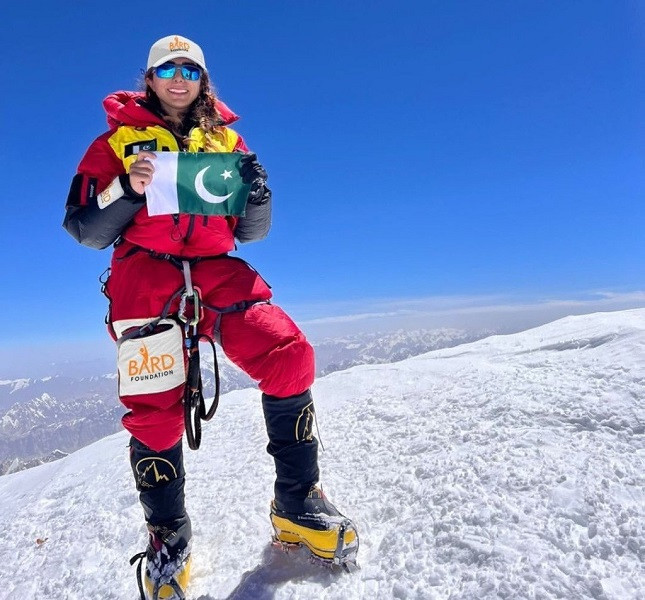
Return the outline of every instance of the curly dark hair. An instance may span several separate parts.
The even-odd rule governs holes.
[[[189,108],[181,121],[164,113],[162,106],[157,95],[146,82],[146,78],[152,78],[154,69],[152,68],[145,72],[142,84],[145,89],[145,102],[147,106],[162,117],[168,124],[172,132],[187,143],[190,131],[194,126],[198,126],[205,132],[207,151],[211,142],[211,138],[223,124],[221,115],[217,108],[217,98],[215,89],[211,82],[207,72],[203,71],[201,76],[199,95]]]

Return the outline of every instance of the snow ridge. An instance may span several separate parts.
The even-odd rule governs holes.
[[[100,375],[88,375],[87,370],[96,361],[90,361],[79,374],[56,375],[35,379],[25,379],[0,381],[0,475],[52,460],[59,456],[55,451],[72,452],[83,446],[121,430],[121,417],[124,411],[116,393],[116,374]],[[315,344],[319,376],[356,365],[392,362],[442,347],[448,347],[489,335],[491,331],[466,331],[450,329],[403,331],[384,334],[360,334],[344,338],[327,339],[319,345]],[[255,383],[218,350],[219,375],[222,393],[234,390],[255,387]],[[205,346],[202,355],[204,394],[210,398],[214,392],[213,361],[212,353]],[[115,368],[111,363],[103,369]]]
[[[325,451],[320,458],[324,490],[343,512],[356,521],[361,537],[360,572],[340,575],[309,564],[301,553],[287,556],[271,547],[268,514],[273,475],[257,392],[246,390],[227,393],[214,420],[206,425],[201,451],[186,453],[188,505],[194,524],[194,574],[188,596],[194,600],[269,598],[482,600],[486,599],[554,599],[637,600],[645,587],[644,481],[645,309],[568,318],[519,334],[500,336],[429,353],[394,364],[359,366],[318,379],[314,388]],[[127,435],[119,432],[61,460],[0,478],[0,598],[136,598],[136,584],[126,561],[146,543],[143,522],[127,460]]]

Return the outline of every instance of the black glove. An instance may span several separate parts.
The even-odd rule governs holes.
[[[244,183],[247,184],[253,184],[258,179],[266,180],[268,176],[266,171],[262,165],[258,162],[256,153],[250,153],[244,155],[240,161],[240,174]]]
[[[119,176],[122,189],[124,190],[124,199],[134,203],[138,202],[142,202],[146,200],[146,196],[145,193],[141,194],[137,193],[131,186],[129,177],[126,173]]]
[[[262,165],[258,162],[256,154],[253,153],[244,155],[240,162],[240,174],[244,183],[251,186],[248,194],[247,202],[258,205],[267,203],[271,198],[271,190],[267,187],[266,182],[268,176],[266,171]]]

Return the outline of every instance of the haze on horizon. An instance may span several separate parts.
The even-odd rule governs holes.
[[[352,335],[449,328],[471,331],[482,330],[503,334],[519,332],[567,316],[645,307],[645,292],[616,293],[604,291],[591,293],[577,298],[553,298],[540,300],[498,296],[446,297],[334,303],[287,307],[313,343],[329,338],[340,338]],[[98,375],[116,370],[114,346],[105,329],[96,327],[74,332],[63,338],[47,339],[39,343],[6,343],[0,347],[0,379],[38,378],[51,376],[53,370],[85,376]]]

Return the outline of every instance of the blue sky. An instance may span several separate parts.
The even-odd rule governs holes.
[[[97,278],[109,264],[110,250],[99,252],[78,245],[61,227],[69,184],[86,146],[107,128],[101,100],[113,90],[134,88],[153,40],[177,32],[200,43],[221,98],[243,117],[236,127],[267,168],[274,195],[274,225],[268,240],[241,247],[238,254],[255,265],[273,286],[276,300],[299,318],[317,319],[345,312],[366,312],[434,298],[513,298],[523,302],[624,294],[642,307],[645,286],[643,131],[645,11],[640,1],[506,1],[288,2],[219,1],[183,4],[166,2],[118,8],[98,3],[11,3],[5,11],[5,92],[1,95],[5,209],[0,216],[3,290],[0,307],[2,347],[21,341],[103,338],[104,303]]]

